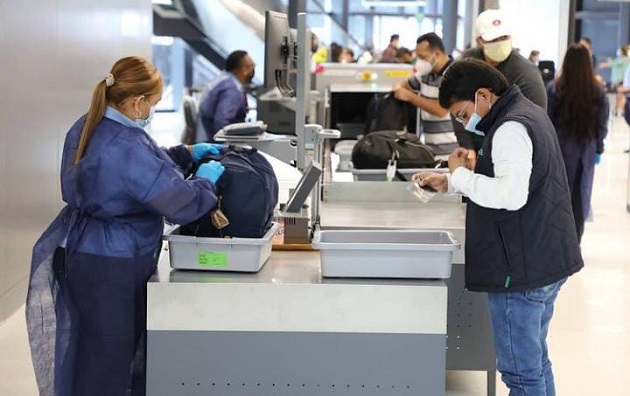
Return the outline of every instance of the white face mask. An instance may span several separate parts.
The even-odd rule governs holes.
[[[434,67],[432,62],[429,60],[425,60],[417,56],[416,61],[416,68],[418,72],[416,72],[420,75],[426,75],[432,72]]]
[[[431,64],[427,61],[421,59],[417,59],[416,65],[416,69],[417,69],[419,75],[425,75],[429,74],[432,70],[433,68]]]
[[[512,50],[512,43],[511,38],[507,40],[501,41],[493,43],[487,43],[483,44],[483,50],[486,57],[492,61],[499,63],[505,61],[510,54]]]

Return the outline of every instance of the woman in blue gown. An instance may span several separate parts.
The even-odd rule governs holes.
[[[28,331],[37,382],[42,395],[111,395],[144,394],[145,378],[146,284],[157,265],[164,218],[173,223],[187,223],[199,218],[216,206],[215,183],[222,173],[222,167],[216,163],[186,180],[184,176],[198,157],[219,149],[217,145],[178,146],[168,149],[161,149],[143,129],[150,121],[163,90],[162,78],[154,66],[140,57],[127,57],[116,62],[109,73],[95,88],[89,111],[72,126],[65,139],[61,168],[62,197],[67,204],[34,246],[26,310]]]

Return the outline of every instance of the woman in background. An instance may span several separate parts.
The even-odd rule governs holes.
[[[572,197],[572,205],[578,237],[580,241],[584,231],[584,222],[590,215],[595,163],[598,164],[604,151],[604,140],[608,131],[607,123],[609,112],[609,103],[602,86],[597,80],[594,72],[591,54],[587,48],[578,43],[570,45],[565,55],[560,76],[547,85],[548,103],[547,111],[557,131]]]

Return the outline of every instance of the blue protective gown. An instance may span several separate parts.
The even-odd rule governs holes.
[[[195,220],[216,206],[215,188],[208,180],[195,178],[185,180],[183,174],[192,164],[192,157],[184,145],[167,150],[158,147],[145,131],[113,108],[107,108],[105,116],[95,130],[82,160],[76,166],[73,160],[85,118],[77,120],[66,136],[61,167],[62,197],[67,204],[37,242],[33,250],[26,314],[33,361],[40,395],[110,395],[143,394],[145,384],[146,282],[156,268],[164,218],[174,223],[186,223]]]

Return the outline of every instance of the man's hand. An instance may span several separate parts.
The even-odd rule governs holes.
[[[469,152],[469,150],[461,147],[456,148],[449,156],[448,160],[450,173],[453,174],[455,170],[459,167],[467,167]]]
[[[397,86],[396,86],[394,90],[394,94],[395,98],[402,101],[409,102],[415,93],[403,87]]]
[[[477,158],[477,154],[475,150],[473,149],[469,149],[468,151],[467,164],[467,168],[472,171],[474,171],[476,164]]]
[[[409,89],[408,84],[406,80],[405,80],[397,83],[393,86],[392,91],[394,91],[398,89]]]
[[[412,181],[417,182],[422,186],[428,186],[439,192],[446,192],[448,189],[448,180],[446,175],[440,173],[426,172],[421,172],[413,175],[411,179]]]

